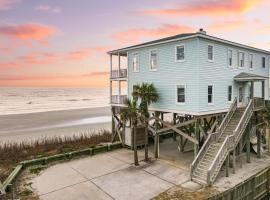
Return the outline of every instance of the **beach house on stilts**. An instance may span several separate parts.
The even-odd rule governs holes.
[[[181,34],[108,52],[111,61],[110,76],[110,94],[113,119],[112,126],[114,135],[119,137],[126,144],[130,144],[128,128],[124,128],[118,115],[119,110],[123,104],[125,98],[132,97],[133,86],[142,82],[153,83],[159,94],[160,98],[158,102],[151,104],[150,109],[152,113],[149,124],[149,135],[155,139],[155,157],[159,157],[159,137],[170,132],[179,136],[179,150],[183,151],[187,142],[194,143],[194,159],[191,165],[191,180],[207,185],[212,185],[224,164],[228,176],[229,161],[231,161],[233,170],[235,168],[236,160],[240,162],[245,152],[246,161],[250,163],[250,135],[257,135],[257,149],[258,157],[261,153],[261,132],[259,126],[261,122],[260,113],[265,106],[265,102],[269,96],[269,72],[270,52],[208,35],[202,28],[198,32]],[[169,113],[173,118],[172,122],[164,121],[163,116]],[[127,94],[123,95],[121,90],[124,84],[127,88]],[[151,126],[151,120],[155,122],[155,126]],[[113,89],[117,88],[115,94]]]

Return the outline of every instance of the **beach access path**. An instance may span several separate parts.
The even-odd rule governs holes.
[[[96,131],[102,129],[109,129],[111,125],[111,115],[109,107],[101,107],[99,108],[91,108],[79,109],[63,110],[43,112],[22,114],[0,115],[0,143],[8,142],[16,142],[34,140],[40,138],[58,136],[71,136],[75,134],[87,131],[90,132]]]

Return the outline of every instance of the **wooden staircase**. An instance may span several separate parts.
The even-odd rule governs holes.
[[[237,100],[235,99],[226,115],[216,133],[209,134],[205,142],[200,151],[194,160],[191,166],[191,179],[194,181],[204,185],[211,185],[215,180],[226,158],[231,151],[236,147],[240,140],[252,115],[253,111],[253,100],[251,99],[247,107],[241,108],[237,108]]]

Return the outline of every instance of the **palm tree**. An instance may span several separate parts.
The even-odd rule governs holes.
[[[156,89],[152,83],[151,84],[147,83],[143,83],[140,85],[135,85],[133,91],[132,95],[135,100],[139,100],[140,98],[140,105],[139,105],[141,117],[145,127],[145,161],[148,161],[148,120],[150,116],[149,113],[148,108],[151,103],[154,103],[158,101],[159,97],[159,96]]]
[[[131,99],[126,99],[124,103],[125,105],[125,107],[121,109],[120,113],[120,117],[123,122],[124,122],[124,127],[126,121],[129,120],[131,124],[131,129],[133,137],[134,155],[134,163],[135,165],[139,165],[138,161],[137,144],[137,128],[139,116],[137,105],[137,101],[136,99],[130,100]]]

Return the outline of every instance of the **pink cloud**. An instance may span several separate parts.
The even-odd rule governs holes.
[[[162,37],[179,34],[181,33],[192,32],[195,30],[191,27],[182,25],[169,24],[165,24],[161,26],[156,28],[138,28],[130,29],[125,31],[119,32],[113,35],[113,38],[120,42],[126,43],[124,42],[130,42],[135,43],[140,41],[145,37],[153,39],[154,38]]]
[[[212,24],[207,27],[210,31],[216,32],[220,32],[231,31],[244,27],[248,24],[249,24],[249,23],[243,20],[231,20],[229,21],[217,22]]]
[[[13,5],[21,2],[21,0],[0,0],[0,10],[6,10],[10,9]]]
[[[146,15],[163,16],[181,16],[185,15],[190,16],[194,15],[197,16],[201,15],[212,16],[222,15],[233,14],[245,13],[252,9],[254,7],[259,3],[262,1],[260,0],[225,0],[219,1],[207,0],[201,1],[203,0],[192,0],[194,1],[189,1],[185,3],[181,2],[180,4],[177,4],[171,8],[151,9],[142,11],[141,13]]]
[[[62,9],[58,7],[47,5],[38,5],[40,6],[36,6],[34,9],[37,11],[49,12],[56,13],[61,13],[62,11]]]
[[[19,64],[15,62],[0,62],[0,69],[14,68],[19,67]]]
[[[83,50],[78,50],[72,51],[68,53],[67,58],[71,60],[82,60],[88,58],[90,56],[91,50],[89,49],[81,49]]]
[[[25,41],[36,41],[42,43],[46,43],[48,38],[56,34],[57,30],[55,27],[45,25],[41,24],[33,23],[26,23],[28,24],[14,25],[0,25],[0,35],[9,37]]]

